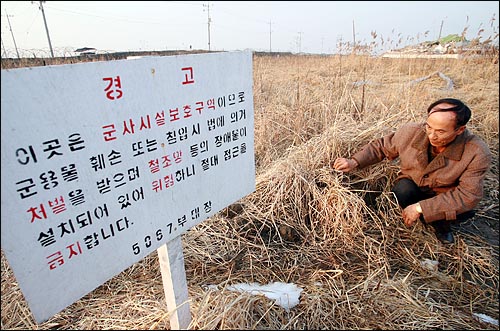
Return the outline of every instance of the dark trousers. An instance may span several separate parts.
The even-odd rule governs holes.
[[[404,208],[410,205],[429,198],[435,196],[435,193],[429,193],[425,192],[420,188],[410,179],[403,178],[397,181],[394,185],[391,191],[396,195],[398,203],[402,208]],[[439,220],[431,223],[431,225],[435,228],[436,232],[447,232],[451,231],[451,221],[443,220]],[[457,221],[464,221],[474,216],[475,212],[476,211],[472,210],[467,212],[457,215]]]

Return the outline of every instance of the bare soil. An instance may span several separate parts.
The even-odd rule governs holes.
[[[466,240],[473,240],[481,242],[485,242],[492,246],[496,249],[498,256],[499,244],[499,206],[494,206],[490,209],[480,211],[472,218],[466,221],[452,225],[452,229],[455,235],[462,236]]]

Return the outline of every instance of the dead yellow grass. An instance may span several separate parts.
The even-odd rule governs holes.
[[[328,166],[336,156],[348,156],[366,142],[392,130],[404,122],[424,119],[426,106],[438,98],[455,97],[463,100],[474,110],[470,128],[486,140],[494,155],[494,164],[487,178],[482,213],[498,208],[498,112],[499,106],[498,63],[489,59],[393,59],[356,56],[308,57],[256,57],[254,63],[255,148],[257,179],[256,191],[188,231],[182,238],[192,317],[191,329],[491,329],[499,327],[479,320],[473,313],[482,313],[498,320],[498,296],[499,282],[498,247],[487,243],[478,236],[457,235],[454,246],[442,246],[435,238],[431,230],[421,224],[409,230],[403,225],[399,209],[389,191],[391,183],[397,174],[397,163],[387,162],[347,175],[333,172]],[[165,301],[158,259],[155,252],[127,269],[41,325],[34,322],[7,262],[2,253],[2,329],[169,329],[169,317]],[[287,311],[265,297],[229,291],[228,286],[239,282],[267,284],[276,281],[294,283],[303,289],[299,305]],[[420,264],[426,259],[440,262],[436,270],[427,269]],[[446,90],[447,83],[435,72],[440,72],[454,81],[455,89]]]

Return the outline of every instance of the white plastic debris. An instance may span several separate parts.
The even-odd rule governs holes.
[[[473,315],[474,315],[484,322],[485,322],[498,326],[499,324],[498,320],[495,319],[487,315],[480,313],[473,313]]]
[[[217,285],[213,285],[209,284],[210,285],[202,285],[202,288],[206,291],[214,291],[218,290],[218,286]]]
[[[287,310],[287,311],[295,306],[299,303],[299,298],[301,293],[303,289],[291,283],[274,282],[266,285],[260,285],[257,283],[252,283],[248,284],[244,283],[235,284],[226,288],[231,291],[248,292],[254,295],[263,295],[274,301],[279,305]]]
[[[435,260],[425,259],[422,261],[421,262],[421,266],[431,271],[435,271],[434,272],[438,271],[438,266],[439,262]]]

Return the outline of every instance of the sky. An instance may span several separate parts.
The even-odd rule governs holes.
[[[2,57],[15,57],[50,56],[50,45],[55,56],[74,55],[74,50],[85,47],[95,48],[99,52],[182,50],[201,50],[222,51],[245,50],[301,53],[327,54],[338,53],[348,43],[376,44],[381,50],[396,49],[426,41],[432,41],[450,34],[464,35],[469,40],[479,37],[482,42],[490,37],[498,44],[499,1],[119,1],[43,1],[44,18],[39,1],[1,1],[1,25]]]

